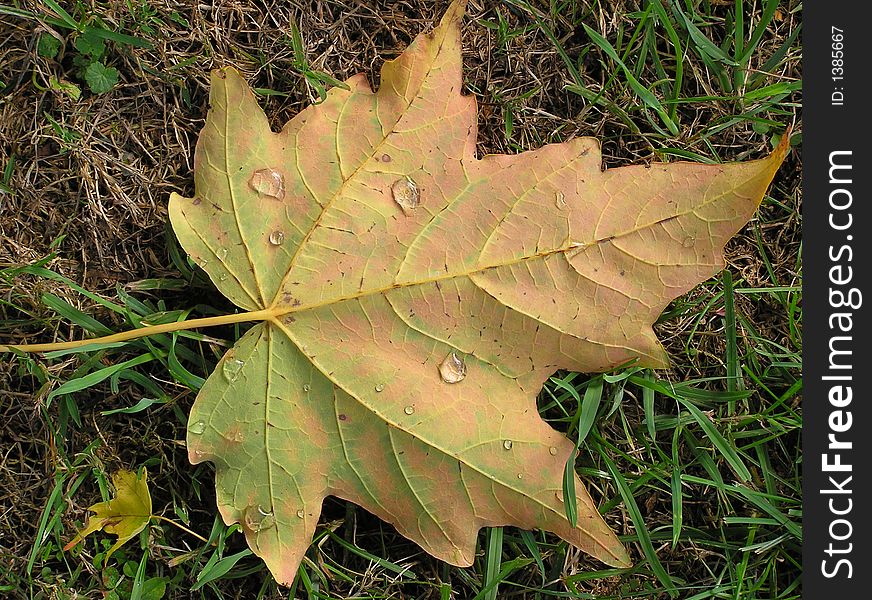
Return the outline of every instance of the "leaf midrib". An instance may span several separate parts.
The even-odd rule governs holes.
[[[271,307],[273,314],[277,317],[296,312],[315,309],[346,301],[384,293],[397,288],[412,287],[463,277],[468,277],[494,269],[516,265],[524,262],[543,259],[549,256],[574,250],[582,250],[600,244],[616,240],[690,214],[733,193],[739,188],[749,184],[749,180],[743,180],[733,187],[685,210],[640,226],[635,226],[627,231],[595,239],[587,243],[569,242],[562,247],[544,252],[537,253],[515,259],[489,264],[465,271],[447,273],[436,276],[374,288],[307,304],[303,303],[298,306],[276,306],[275,301]],[[769,160],[768,157],[760,160]]]

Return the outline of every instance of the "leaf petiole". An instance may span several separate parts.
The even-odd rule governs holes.
[[[208,544],[209,540],[190,529],[179,523],[169,518],[160,515],[152,514],[149,519],[152,519],[162,521],[172,525],[193,536],[204,543]]]
[[[277,312],[273,308],[261,310],[210,317],[153,325],[100,337],[63,342],[30,344],[22,344],[0,345],[0,352],[8,352],[16,350],[20,352],[44,352],[73,349],[91,345],[104,344],[127,341],[147,336],[163,333],[244,322],[271,320],[276,318]]]

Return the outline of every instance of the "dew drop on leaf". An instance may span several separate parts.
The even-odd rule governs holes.
[[[226,281],[228,277],[228,274],[225,272],[223,272],[219,274],[218,279],[221,282]]]
[[[229,251],[225,248],[219,248],[215,253],[219,261],[223,261],[226,257]]]
[[[524,476],[520,473],[518,473],[517,476],[518,479],[522,479],[523,477]]]
[[[506,450],[511,450],[513,446],[513,441],[508,439],[503,441],[503,448]]]
[[[685,248],[691,248],[694,244],[694,238],[692,237],[688,237],[683,240],[682,245]]]
[[[272,512],[260,506],[249,506],[244,510],[243,523],[245,528],[252,532],[256,533],[274,526],[276,522]]]
[[[197,260],[196,258],[196,263],[201,269],[206,267],[205,266],[208,264],[208,260],[204,258],[198,258]]]
[[[303,387],[303,391],[305,392],[309,392],[311,388],[309,384],[304,384]]]
[[[382,383],[380,383],[376,385],[374,389],[378,393],[382,392],[385,388],[385,385]]]
[[[202,421],[197,421],[189,425],[189,432],[196,435],[204,434],[206,427],[206,422]]]
[[[296,513],[296,516],[301,519],[304,518],[305,514],[305,513],[303,509],[299,509]]]
[[[390,155],[388,154],[383,154],[381,157],[381,161],[386,163],[391,162],[392,159]]]
[[[285,234],[281,231],[277,230],[272,232],[269,236],[269,240],[270,244],[277,246],[282,244],[285,238]]]
[[[249,186],[260,195],[274,198],[279,200],[283,199],[285,195],[283,174],[274,169],[268,168],[255,171],[249,181]]]
[[[420,202],[420,194],[416,183],[410,177],[406,177],[399,179],[392,184],[391,189],[393,198],[407,215],[410,211],[418,207]]]
[[[439,372],[442,379],[445,383],[453,384],[461,381],[465,378],[467,371],[466,365],[461,357],[455,352],[451,352],[442,362],[439,366]]]
[[[564,209],[567,205],[564,192],[558,191],[555,196],[555,202],[556,206],[560,209]]]
[[[410,415],[414,414],[415,410],[413,406],[409,405],[404,408],[404,412],[406,415]]]
[[[225,378],[230,382],[236,381],[244,365],[244,361],[234,358],[227,358],[222,365],[222,372]]]
[[[553,456],[557,455],[558,451],[557,448],[552,446],[553,447],[549,447],[549,453]]]

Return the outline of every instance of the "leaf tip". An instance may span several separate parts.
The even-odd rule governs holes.
[[[468,0],[454,0],[442,17],[435,31],[444,31],[450,28],[456,28],[459,32],[459,25],[465,13]]]
[[[238,70],[232,66],[227,66],[211,70],[211,83],[214,87],[219,81],[223,81],[229,79],[241,79],[242,77]]]
[[[185,200],[189,200],[191,199],[181,195],[176,192],[171,192],[169,200],[170,205],[177,204]]]
[[[634,563],[623,544],[620,544],[614,548],[613,562],[606,562],[611,566],[617,568],[631,568]]]

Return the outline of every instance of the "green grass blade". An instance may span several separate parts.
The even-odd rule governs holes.
[[[132,586],[130,594],[130,600],[142,600],[144,591],[145,569],[148,557],[148,553],[144,553],[140,561],[132,581]]]
[[[681,432],[682,428],[679,424],[673,432],[672,449],[672,475],[670,483],[671,484],[672,524],[672,544],[673,548],[676,546],[680,537],[683,524],[683,491],[681,479],[680,445]]]
[[[109,410],[99,412],[103,416],[110,416],[116,414],[135,414],[143,411],[156,404],[165,404],[168,400],[164,399],[142,398],[133,406]]]
[[[674,598],[678,596],[678,591],[670,576],[660,561],[657,555],[644,519],[632,493],[626,481],[614,463],[604,452],[600,455],[618,489],[636,531],[636,535],[643,552],[653,572],[670,596]]]
[[[725,360],[727,376],[727,390],[731,393],[741,389],[740,372],[738,354],[736,323],[732,275],[729,269],[724,269],[722,279],[724,290],[724,307],[725,341],[726,353]],[[735,401],[730,400],[728,404],[728,414],[734,414],[736,406]]]
[[[598,33],[585,24],[583,24],[585,31],[598,47],[602,50],[621,68],[624,73],[628,83],[633,91],[637,94],[642,101],[657,113],[661,120],[672,135],[679,136],[679,130],[655,95],[648,89],[643,86],[635,77],[632,72],[620,58],[615,50],[609,42]]]
[[[403,567],[360,548],[337,535],[332,531],[328,530],[327,535],[332,540],[350,552],[400,576],[409,578],[416,579],[417,575],[407,567]]]
[[[532,532],[523,529],[518,532],[525,546],[537,565],[541,576],[541,584],[543,588],[546,582],[545,575],[546,572],[544,562],[538,545]]]
[[[63,8],[58,3],[53,0],[43,0],[44,2],[69,28],[79,30],[80,26],[78,22]]]
[[[739,65],[744,64],[752,55],[766,31],[778,8],[779,0],[766,0],[760,20],[755,27],[750,39],[744,50],[736,60]]]
[[[601,404],[603,392],[603,380],[601,376],[597,376],[590,379],[584,393],[580,409],[580,414],[578,424],[578,428],[577,447],[584,441],[591,429],[595,421]]]
[[[656,440],[656,427],[654,411],[654,390],[650,387],[643,387],[642,390],[643,408],[645,417],[646,426],[650,437],[652,441]],[[643,375],[645,379],[650,380],[654,377],[651,372],[647,372]]]
[[[658,21],[665,31],[675,51],[674,55],[675,63],[675,72],[672,85],[673,90],[672,97],[673,102],[669,106],[669,115],[671,120],[675,121],[677,116],[677,101],[681,94],[681,90],[683,82],[684,64],[684,48],[670,18],[662,4],[661,0],[651,0],[651,5],[658,18]]]
[[[596,376],[589,381],[579,408],[578,431],[575,446],[564,467],[563,486],[563,498],[567,518],[574,528],[577,524],[578,516],[575,488],[575,462],[581,444],[588,435],[596,418],[602,400],[603,384],[602,376]],[[578,398],[577,392],[574,397]]]
[[[503,549],[503,534],[504,532],[502,527],[489,527],[486,536],[487,543],[485,569],[483,581],[484,587],[480,595],[482,600],[496,600],[497,596]]]
[[[153,44],[147,40],[113,31],[99,27],[89,27],[85,30],[96,37],[115,42],[121,44],[141,48],[149,49],[153,48]]]
[[[222,577],[226,574],[241,560],[253,554],[251,550],[246,549],[230,556],[222,558],[209,565],[200,572],[195,583],[190,587],[191,591],[196,591],[203,587],[204,585]]]
[[[106,367],[77,378],[69,380],[48,394],[47,400],[49,401],[60,395],[68,394],[86,389],[94,386],[110,377],[115,373],[119,371],[150,362],[157,357],[150,353],[123,362],[118,364]]]
[[[730,466],[736,475],[744,482],[751,481],[751,474],[739,456],[737,452],[732,446],[721,434],[717,429],[711,419],[707,416],[694,405],[685,399],[679,397],[678,400],[705,432],[714,445]]]
[[[676,2],[674,6],[675,11],[679,16],[684,26],[691,38],[695,43],[701,57],[707,56],[712,59],[729,66],[737,67],[740,63],[734,60],[730,57],[719,47],[712,42],[692,21],[681,9]]]
[[[44,304],[53,310],[65,320],[86,330],[98,336],[108,335],[112,333],[111,329],[71,305],[65,300],[51,293],[43,293],[41,299]]]

